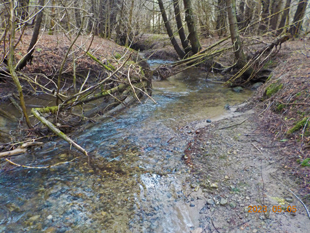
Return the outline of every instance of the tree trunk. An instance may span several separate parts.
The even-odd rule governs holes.
[[[290,30],[291,35],[296,36],[299,34],[302,28],[303,19],[305,14],[306,9],[308,1],[309,0],[299,0],[298,6],[294,16],[293,24],[291,26],[289,32]]]
[[[32,55],[34,51],[35,45],[37,42],[40,31],[40,29],[43,17],[43,12],[44,0],[39,0],[39,4],[38,11],[39,11],[36,16],[35,27],[34,25],[33,34],[29,45],[26,56],[21,59],[16,66],[16,70],[20,70],[24,68],[27,64],[27,62],[31,62],[32,58]]]
[[[267,17],[270,15],[269,12],[270,0],[261,0],[262,8],[262,12],[261,14],[262,20],[259,27],[260,31],[265,32],[268,30],[269,26],[269,21]]]
[[[270,26],[272,30],[277,30],[278,23],[279,17],[279,13],[278,13],[281,9],[282,4],[282,0],[274,0],[272,5],[272,9],[271,14],[273,15],[270,20]]]
[[[80,7],[79,4],[80,1],[78,0],[74,0],[74,7],[75,7],[74,11],[75,17],[76,27],[79,28],[81,27],[81,15],[79,7]]]
[[[239,33],[236,16],[236,4],[235,0],[227,0],[228,14],[229,23],[230,27],[231,39],[234,46],[234,50],[235,58],[237,62],[237,67],[240,68],[244,67],[246,63],[246,58],[244,54],[243,49],[242,43],[240,39]]]
[[[185,52],[181,49],[176,40],[173,34],[173,32],[169,23],[166,12],[164,8],[163,2],[162,0],[158,0],[158,2],[162,16],[164,22],[165,28],[166,26],[167,33],[174,48],[180,58],[183,59],[185,56]]]
[[[192,47],[192,51],[195,55],[197,53],[201,50],[201,46],[200,44],[198,35],[197,30],[195,24],[194,16],[193,11],[191,5],[191,0],[183,0],[185,9],[185,20],[186,20],[189,32],[189,36],[188,37]]]
[[[10,19],[9,23],[10,31],[10,42],[8,58],[8,65],[11,76],[17,88],[19,94],[20,102],[25,119],[28,126],[30,128],[32,127],[26,110],[26,107],[22,90],[22,87],[19,81],[19,79],[15,71],[14,58],[14,53],[15,25],[15,21],[14,2],[10,0]]]
[[[254,11],[254,4],[253,0],[247,0],[246,2],[245,11],[245,15],[243,27],[246,27],[251,23]]]
[[[179,0],[173,0],[174,11],[175,13],[175,18],[177,23],[178,31],[182,45],[183,49],[184,49],[186,54],[188,54],[191,50],[189,43],[186,37],[182,22],[180,10],[179,5]]]
[[[216,23],[216,28],[218,31],[218,36],[224,36],[226,31],[226,21],[227,17],[226,8],[226,1],[224,0],[218,0],[218,6],[217,4],[218,9],[218,13]]]
[[[285,8],[283,9],[285,9],[282,15],[280,23],[278,29],[277,33],[278,35],[281,34],[281,33],[284,29],[285,23],[289,21],[289,15],[291,0],[286,0]]]

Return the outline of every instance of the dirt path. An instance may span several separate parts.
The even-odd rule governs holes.
[[[281,146],[281,142],[274,142],[270,136],[259,130],[257,114],[249,112],[236,117],[222,120],[215,123],[208,124],[199,122],[192,123],[191,130],[196,133],[194,140],[186,151],[189,158],[187,162],[193,164],[193,175],[190,184],[193,191],[188,195],[188,199],[192,206],[193,213],[199,211],[199,219],[201,228],[196,228],[191,232],[305,232],[309,232],[310,220],[303,206],[288,189],[297,194],[295,181],[290,176],[289,171],[281,164],[282,156],[277,150]],[[294,213],[285,211],[289,206],[297,211]],[[255,207],[249,209],[249,205]],[[200,128],[204,124],[205,126]]]

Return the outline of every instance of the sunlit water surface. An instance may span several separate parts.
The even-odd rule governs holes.
[[[0,232],[137,232],[188,232],[200,226],[198,219],[199,213],[192,211],[188,197],[189,191],[185,187],[190,175],[190,171],[181,158],[184,150],[190,138],[190,133],[186,131],[186,124],[193,121],[212,119],[224,114],[226,104],[234,105],[244,101],[252,94],[246,91],[240,94],[235,93],[230,90],[219,85],[206,82],[204,72],[192,69],[179,74],[164,81],[153,83],[153,96],[157,104],[149,100],[132,108],[108,121],[96,125],[73,137],[78,143],[89,151],[94,157],[91,167],[86,159],[70,150],[67,144],[57,140],[53,140],[41,149],[36,150],[31,154],[27,155],[27,164],[34,166],[46,165],[78,158],[72,162],[55,168],[47,169],[7,169],[0,172]]]

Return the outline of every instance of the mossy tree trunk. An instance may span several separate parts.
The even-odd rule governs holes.
[[[201,47],[197,30],[195,23],[193,10],[191,4],[191,0],[183,0],[184,5],[185,9],[185,19],[187,23],[189,34],[189,36],[188,37],[192,47],[192,51],[194,54],[198,53],[201,49]]]
[[[9,23],[10,31],[10,41],[8,65],[10,73],[15,84],[17,88],[19,94],[21,107],[28,127],[30,128],[32,127],[26,110],[26,107],[22,90],[22,87],[19,81],[19,79],[15,71],[14,57],[14,53],[15,25],[15,19],[14,2],[10,0],[10,19]]]
[[[245,66],[247,62],[246,59],[243,49],[242,43],[240,39],[238,27],[237,23],[236,12],[236,1],[234,0],[228,0],[227,2],[228,14],[229,24],[230,28],[231,38],[234,48],[234,52],[236,61],[237,62],[236,64],[238,68],[241,68]]]
[[[186,37],[182,22],[180,9],[179,4],[179,0],[173,0],[173,4],[174,8],[176,22],[177,24],[178,32],[182,45],[183,49],[184,49],[186,54],[190,54],[189,53],[191,50],[189,43]]]

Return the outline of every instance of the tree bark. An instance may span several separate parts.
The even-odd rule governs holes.
[[[40,31],[40,29],[43,17],[43,12],[44,0],[39,0],[39,4],[38,11],[39,11],[36,16],[36,20],[35,25],[33,30],[33,34],[28,48],[26,56],[25,56],[20,60],[16,66],[15,70],[20,70],[24,68],[27,64],[29,61],[30,63],[32,59],[32,55],[34,51],[35,45],[37,42]]]
[[[262,19],[261,24],[260,22],[259,29],[260,31],[265,32],[268,30],[269,26],[269,21],[267,17],[270,15],[269,12],[270,0],[261,0],[262,8],[262,16],[261,14]]]
[[[234,46],[234,50],[235,58],[237,62],[237,66],[238,68],[242,68],[246,63],[246,58],[244,54],[243,49],[242,43],[240,39],[239,33],[236,16],[236,4],[235,0],[227,0],[228,13],[229,25],[230,27],[231,39]]]
[[[298,6],[294,16],[293,24],[291,26],[289,32],[292,34],[290,35],[296,36],[300,33],[302,26],[303,20],[305,13],[308,1],[309,0],[299,0]]]
[[[11,76],[17,88],[19,94],[21,107],[28,127],[30,128],[32,127],[26,110],[26,107],[22,90],[22,87],[19,81],[19,79],[15,71],[14,60],[14,49],[15,29],[15,21],[14,2],[10,0],[10,19],[9,24],[11,36],[10,34],[10,43],[9,52],[8,57],[9,55],[8,61],[8,65]]]
[[[181,49],[176,40],[173,34],[173,32],[169,23],[166,12],[164,7],[163,2],[162,0],[158,0],[158,2],[162,16],[164,22],[165,28],[166,26],[167,33],[174,48],[180,58],[183,59],[185,56],[185,52]]]
[[[81,1],[77,0],[74,0],[74,4],[75,10],[74,8],[75,17],[76,27],[79,28],[81,27],[81,16],[79,6],[79,2]]]
[[[193,11],[191,5],[191,0],[183,0],[185,9],[185,20],[186,20],[189,32],[189,36],[188,37],[192,47],[192,51],[195,55],[197,53],[201,50],[201,46],[199,40],[198,33],[195,24],[194,16]]]
[[[281,33],[284,29],[285,23],[289,21],[289,16],[291,0],[286,0],[285,8],[283,9],[285,9],[282,15],[280,23],[278,29],[277,33],[278,35],[281,34]]]
[[[271,14],[273,15],[270,20],[270,26],[272,30],[277,30],[278,23],[279,19],[279,13],[277,13],[281,10],[282,0],[273,0],[272,9]]]
[[[182,22],[180,10],[179,4],[179,0],[173,0],[173,4],[174,8],[176,22],[177,22],[178,31],[182,45],[183,49],[184,49],[186,54],[190,54],[189,53],[191,50],[189,43],[186,37]]]
[[[218,31],[218,36],[224,36],[226,31],[226,21],[227,17],[226,8],[226,1],[224,0],[218,0],[218,6],[217,4],[218,9],[218,13],[216,23],[216,28]]]

